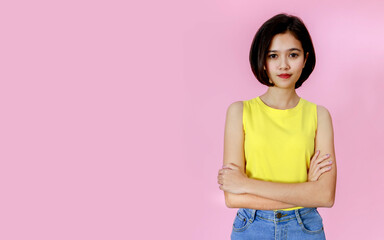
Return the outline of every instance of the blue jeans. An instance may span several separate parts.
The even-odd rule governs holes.
[[[309,240],[324,240],[325,236],[322,217],[321,217],[316,208],[302,208],[289,211],[275,210],[259,210],[244,208],[240,208],[237,213],[233,225],[231,240],[259,239],[264,240]]]

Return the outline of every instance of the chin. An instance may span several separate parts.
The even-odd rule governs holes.
[[[276,85],[276,82],[274,87],[284,88],[286,89],[295,88],[295,83],[291,84],[293,83],[287,83],[289,84],[285,83],[277,83]]]

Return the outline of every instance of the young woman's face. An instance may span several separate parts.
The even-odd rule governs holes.
[[[270,80],[274,83],[276,87],[287,88],[294,88],[296,83],[299,79],[306,62],[308,55],[304,56],[303,48],[300,41],[295,38],[288,30],[287,32],[275,35],[270,45],[266,60],[266,63],[264,67]]]

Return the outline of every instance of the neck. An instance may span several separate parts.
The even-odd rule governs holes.
[[[260,96],[261,100],[268,105],[274,108],[281,109],[286,109],[295,107],[298,103],[300,99],[300,97],[299,97],[294,89],[285,89],[279,88],[269,87],[267,91],[267,92]]]

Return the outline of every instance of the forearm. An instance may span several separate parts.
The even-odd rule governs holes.
[[[271,182],[254,179],[249,178],[245,187],[245,192],[249,194],[257,195],[265,198],[272,199],[278,201],[283,201],[289,204],[305,207],[329,207],[330,203],[330,195],[328,190],[324,184],[320,181],[313,182],[293,183],[285,183]]]
[[[282,209],[296,207],[298,206],[291,204],[279,201],[266,198],[252,194],[245,193],[243,194],[235,194],[227,192],[224,191],[226,205],[230,208],[246,208],[262,210],[271,210]]]

